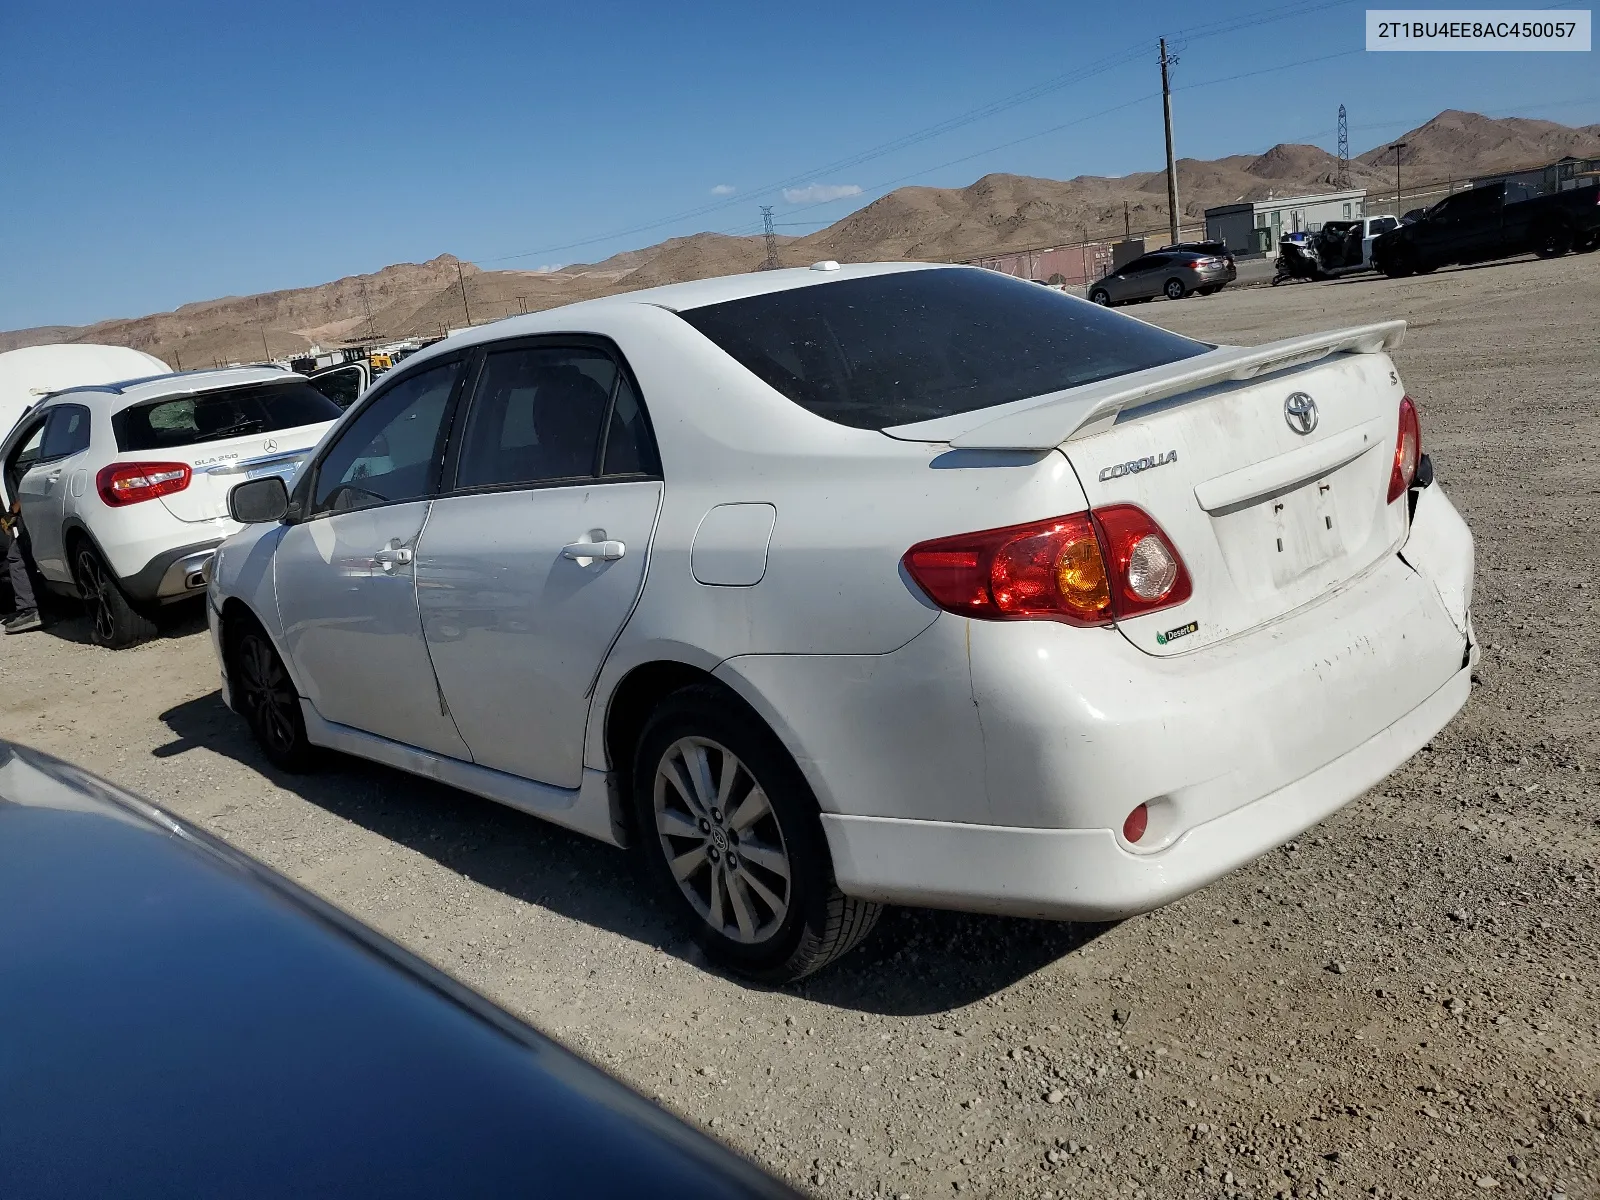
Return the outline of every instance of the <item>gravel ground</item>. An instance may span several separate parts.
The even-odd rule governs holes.
[[[1455,270],[1403,281],[1361,280],[1241,291],[1130,310],[1190,334],[1244,342],[1396,315],[1412,321],[1399,359],[1441,479],[1479,537],[1476,625],[1486,649],[1469,709],[1408,766],[1301,840],[1166,910],[1105,929],[893,910],[865,948],[797,988],[763,991],[714,975],[646,900],[622,853],[443,787],[349,759],[310,779],[276,776],[219,701],[209,644],[197,614],[178,614],[164,639],[117,655],[86,646],[80,618],[0,644],[0,733],[75,760],[168,806],[349,910],[790,1180],[821,1196],[1467,1196],[1600,1197],[1600,807],[1595,802],[1597,501],[1600,255]]]

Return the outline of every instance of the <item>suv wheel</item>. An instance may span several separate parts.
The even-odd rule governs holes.
[[[1182,280],[1175,278],[1167,280],[1163,290],[1167,298],[1174,301],[1184,299],[1188,294],[1188,290]]]
[[[74,575],[91,620],[91,641],[108,649],[126,648],[153,637],[158,631],[155,622],[136,609],[96,551],[86,543],[79,543],[73,558]]]
[[[229,682],[235,707],[243,716],[259,746],[274,766],[292,773],[304,772],[316,764],[317,748],[308,741],[296,687],[270,639],[252,619],[241,624],[229,641]]]
[[[1111,302],[1108,291],[1102,288],[1097,288],[1090,292],[1088,299],[1093,303],[1102,306],[1109,306]]]
[[[815,800],[801,773],[772,733],[737,700],[718,688],[688,687],[668,699],[645,726],[634,760],[633,817],[649,873],[714,963],[765,983],[785,983],[816,971],[863,940],[877,921],[882,906],[845,896],[836,886]]]

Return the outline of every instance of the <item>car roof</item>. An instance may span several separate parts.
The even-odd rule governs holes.
[[[433,1197],[442,1195],[655,1196],[716,1200],[797,1197],[790,1189],[393,943],[180,819],[56,759],[0,741],[0,911],[13,916],[2,938],[7,986],[0,988],[0,1023],[29,1033],[7,1047],[0,1125],[6,1132],[6,1194],[115,1195],[133,1200],[180,1195]]]
[[[67,396],[80,403],[99,404],[117,411],[139,402],[257,384],[304,380],[303,376],[272,366],[243,367],[172,372],[109,383],[68,388],[51,394],[45,401],[53,402]]]
[[[456,332],[406,359],[408,372],[413,365],[463,346],[533,334],[569,331],[603,314],[644,306],[683,312],[726,301],[857,278],[930,269],[979,270],[983,268],[938,263],[896,262],[852,264],[794,268],[730,275],[631,291],[513,317]]]

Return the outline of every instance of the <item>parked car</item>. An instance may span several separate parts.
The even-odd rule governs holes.
[[[1243,348],[1214,347],[980,267],[827,264],[641,290],[467,330],[406,361],[358,403],[293,482],[253,480],[232,491],[232,514],[251,525],[220,548],[207,600],[225,697],[279,768],[308,770],[326,747],[427,775],[637,852],[716,961],[762,980],[813,971],[864,938],[885,901],[1060,919],[1113,919],[1164,905],[1296,835],[1377,782],[1429,740],[1466,701],[1475,649],[1470,620],[1473,540],[1422,458],[1416,412],[1387,353],[1404,331],[1399,321]]]
[[[291,475],[340,411],[302,377],[276,368],[254,367],[158,375],[116,383],[71,388],[51,394],[28,412],[0,445],[0,501],[18,499],[38,572],[50,589],[85,599],[93,617],[91,633],[96,644],[121,649],[155,632],[151,614],[157,606],[203,594],[207,569],[216,545],[240,527],[226,515],[230,485],[242,479]]]
[[[1600,238],[1600,187],[1587,187],[1530,196],[1524,185],[1501,182],[1456,192],[1426,210],[1425,214],[1380,237],[1371,248],[1375,267],[1392,278],[1430,272],[1442,266],[1482,261],[1530,251],[1542,257],[1556,257],[1574,249],[1592,249]]]
[[[51,1197],[415,1197],[524,1195],[559,1197],[794,1197],[795,1193],[402,948],[186,822],[56,759],[0,741],[0,1026],[8,1031],[0,1106],[0,1194],[11,1200]]]
[[[1234,257],[1223,240],[1207,240],[1206,241],[1184,242],[1175,243],[1165,248],[1166,250],[1190,251],[1204,255],[1222,258],[1231,266],[1234,262]]]
[[[1213,295],[1238,276],[1231,258],[1192,250],[1168,249],[1144,255],[1109,273],[1089,287],[1088,298],[1091,302],[1104,306],[1149,300],[1162,295],[1176,301],[1196,292],[1202,295]]]

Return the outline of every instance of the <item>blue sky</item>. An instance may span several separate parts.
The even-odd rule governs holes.
[[[486,266],[527,268],[589,260],[700,229],[757,232],[760,204],[773,204],[784,233],[807,233],[903,183],[960,187],[993,170],[1056,177],[1156,169],[1163,159],[1155,38],[1177,38],[1175,117],[1179,154],[1207,158],[1301,140],[1333,148],[1337,105],[1348,105],[1355,154],[1449,107],[1583,124],[1600,120],[1600,73],[1591,54],[1366,54],[1362,4],[1255,0],[1198,5],[1153,0],[1137,5],[1024,2],[969,5],[867,2],[490,4],[104,4],[5,4],[0,20],[0,329],[138,315],[216,296],[302,286],[448,251]]]

